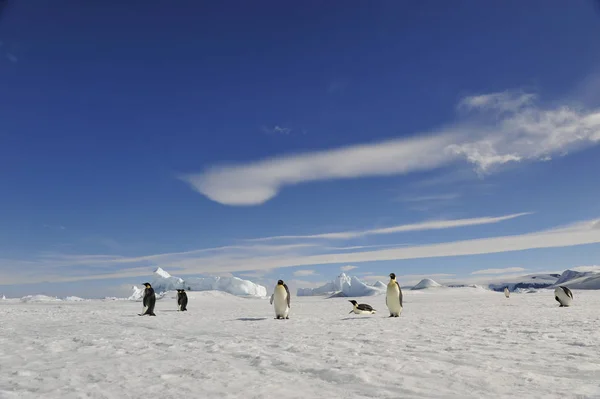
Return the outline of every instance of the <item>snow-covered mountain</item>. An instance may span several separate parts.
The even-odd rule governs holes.
[[[571,289],[580,289],[593,290],[600,289],[600,272],[589,271],[587,272],[581,272],[573,270],[565,270],[559,278],[553,287],[561,285],[566,286]]]
[[[429,278],[424,278],[426,279],[423,279],[417,284],[410,289],[414,290],[417,290],[431,288],[442,287],[442,285]]]
[[[386,285],[378,280],[374,285],[369,285],[363,282],[355,276],[351,277],[342,272],[335,280],[320,287],[316,288],[299,288],[297,291],[297,296],[308,296],[331,295],[353,297],[370,296],[384,293]]]
[[[189,291],[207,291],[211,290],[222,291],[238,296],[263,297],[267,297],[267,289],[263,286],[254,283],[248,280],[244,280],[236,277],[193,277],[185,279],[172,276],[163,269],[159,267],[154,272],[155,277],[151,284],[157,294],[157,300],[160,293],[181,289],[185,289]],[[143,298],[143,290],[133,286],[133,292],[129,299],[136,300]]]
[[[505,287],[508,287],[509,291],[514,291],[517,289],[522,289],[533,288],[535,289],[548,288],[555,285],[561,274],[531,274],[501,281],[496,281],[488,285],[489,289],[496,291],[503,291]]]

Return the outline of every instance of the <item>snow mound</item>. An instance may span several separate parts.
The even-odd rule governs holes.
[[[63,299],[66,301],[85,301],[87,300],[76,296],[69,296]]]
[[[52,297],[44,295],[27,295],[29,296],[25,296],[20,299],[21,302],[55,302],[60,301],[62,300],[56,297]]]
[[[385,284],[381,283],[381,285],[369,285],[363,282],[355,276],[351,277],[347,276],[345,273],[341,273],[335,280],[320,287],[314,288],[301,288],[297,290],[297,296],[315,296],[331,294],[334,297],[340,297],[344,296],[349,297],[371,296],[380,294],[385,291]]]
[[[424,278],[426,279],[423,279],[417,284],[413,287],[412,286],[412,290],[417,290],[431,288],[442,287],[442,285],[429,278]]]
[[[378,281],[373,284],[373,287],[381,289],[386,289],[386,284],[378,280]]]
[[[178,289],[184,289],[188,291],[223,291],[230,294],[238,296],[259,297],[267,297],[267,291],[266,287],[256,284],[251,281],[242,279],[237,277],[221,277],[217,276],[207,277],[193,277],[185,279],[172,276],[161,268],[155,270],[155,280],[151,283],[156,293],[162,292],[175,291]],[[143,289],[140,293],[135,289],[130,299],[143,298]]]

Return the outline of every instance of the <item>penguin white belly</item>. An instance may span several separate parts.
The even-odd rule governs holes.
[[[507,289],[509,288],[505,288],[504,291],[505,297],[508,298],[509,298],[510,294],[509,290]]]
[[[563,306],[570,306],[572,302],[572,298],[565,293],[560,287],[556,287],[554,293],[556,298],[558,298],[559,303]]]
[[[356,308],[352,311],[356,314],[374,314],[377,312],[373,311],[369,311],[361,310]]]
[[[398,287],[395,282],[388,284],[386,295],[386,303],[389,310],[391,314],[395,315],[399,315],[402,311],[402,307],[399,300],[399,291]]]
[[[275,315],[281,317],[287,317],[289,312],[289,308],[287,304],[287,293],[285,288],[277,286],[275,290],[274,295],[274,305]]]

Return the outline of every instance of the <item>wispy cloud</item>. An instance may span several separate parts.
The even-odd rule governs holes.
[[[345,272],[353,270],[358,268],[358,266],[348,265],[340,267],[340,270]]]
[[[52,225],[44,224],[43,227],[45,228],[57,230],[66,230],[66,227],[61,225]]]
[[[263,126],[262,128],[263,132],[267,133],[268,134],[273,134],[288,135],[292,132],[291,128],[284,127],[282,126],[276,125],[272,127]]]
[[[527,270],[521,267],[510,267],[508,268],[504,268],[488,269],[478,270],[471,273],[473,275],[494,274],[501,274],[506,273],[521,272]]]
[[[298,271],[294,271],[293,274],[295,276],[302,277],[316,275],[316,271],[314,270],[296,270]]]
[[[248,241],[266,241],[288,239],[349,239],[374,235],[391,234],[396,233],[416,231],[444,229],[497,223],[531,214],[530,212],[519,213],[495,217],[484,217],[463,219],[445,220],[435,220],[412,224],[399,225],[385,228],[374,229],[359,231],[351,231],[328,233],[309,235],[291,235],[267,237],[252,239],[248,239]]]
[[[440,194],[428,195],[408,197],[401,197],[397,198],[398,201],[405,202],[418,202],[441,201],[447,201],[456,199],[460,197],[460,194],[456,193],[447,193],[445,194]]]
[[[211,200],[228,205],[242,206],[259,205],[273,198],[286,186],[317,181],[374,176],[386,176],[433,170],[462,161],[471,164],[480,175],[491,173],[495,168],[508,163],[528,161],[543,161],[597,144],[600,140],[600,110],[573,109],[567,106],[544,108],[537,105],[535,95],[516,91],[469,96],[460,102],[458,108],[466,112],[460,121],[429,134],[415,134],[410,137],[369,144],[349,146],[335,149],[276,157],[246,164],[215,166],[201,173],[179,176],[191,187]]]
[[[365,262],[448,257],[487,254],[545,248],[569,247],[587,244],[600,243],[600,229],[596,228],[599,218],[576,223],[552,229],[517,235],[490,237],[485,238],[400,247],[370,251],[313,253],[314,248],[298,248],[294,250],[286,251],[270,248],[262,251],[213,253],[202,250],[133,257],[116,256],[112,257],[89,255],[71,256],[47,255],[28,261],[0,259],[0,280],[7,284],[49,281],[70,281],[147,276],[155,266],[162,266],[180,275],[204,274],[218,272],[241,272],[250,270],[257,271],[277,268],[332,264],[350,265]]]

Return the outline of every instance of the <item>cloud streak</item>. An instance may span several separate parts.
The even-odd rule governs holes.
[[[348,146],[334,149],[275,157],[245,164],[234,164],[214,166],[200,173],[178,176],[193,189],[213,201],[230,206],[251,206],[261,204],[275,197],[284,187],[304,183],[336,179],[399,175],[436,169],[465,161],[473,166],[479,175],[484,175],[507,163],[530,161],[544,161],[600,143],[600,110],[575,109],[565,106],[545,108],[536,105],[536,95],[515,91],[478,95],[465,98],[458,104],[458,109],[464,112],[463,119],[447,127],[433,130],[429,133],[414,134],[410,137],[374,143]]]
[[[478,270],[471,273],[473,275],[480,275],[499,274],[507,273],[520,272],[525,271],[526,269],[519,267],[509,267],[511,268],[506,268],[488,269]]]
[[[307,248],[291,251],[269,250],[265,252],[255,252],[226,254],[195,251],[134,257],[106,257],[91,255],[81,255],[81,261],[76,262],[74,256],[53,258],[49,256],[33,261],[22,261],[0,260],[0,280],[7,284],[29,283],[47,281],[55,282],[147,276],[152,268],[158,266],[167,267],[181,275],[233,272],[269,270],[277,268],[332,264],[352,264],[368,262],[478,255],[546,248],[568,247],[589,244],[600,243],[600,231],[597,227],[600,218],[581,222],[562,227],[519,235],[503,236],[383,249],[373,251],[321,253],[306,253]],[[81,266],[89,267],[88,275],[67,275],[63,268],[69,266],[76,268],[80,274]],[[106,268],[106,272],[96,270],[98,266]],[[15,266],[19,270],[27,272],[15,272]]]
[[[350,239],[374,235],[390,234],[415,231],[436,230],[496,223],[531,214],[530,212],[519,213],[496,217],[485,217],[449,220],[435,220],[412,224],[399,225],[385,228],[374,229],[359,231],[351,231],[328,233],[309,235],[290,235],[267,237],[252,239],[247,240],[255,242],[290,239]]]

